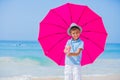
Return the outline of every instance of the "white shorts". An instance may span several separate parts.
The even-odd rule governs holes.
[[[65,69],[64,72],[65,76],[64,80],[81,80],[81,66],[79,65],[65,65]]]

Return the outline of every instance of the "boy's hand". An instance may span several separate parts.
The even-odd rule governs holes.
[[[72,47],[68,46],[66,48],[68,54],[70,52],[71,48]]]
[[[64,53],[68,54],[69,52],[70,54],[71,47],[70,46],[66,46],[64,50]]]

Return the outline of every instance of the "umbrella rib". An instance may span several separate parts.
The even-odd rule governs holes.
[[[66,35],[65,37],[61,39],[55,44],[53,44],[55,45],[48,50],[49,51],[54,48],[56,44],[60,42],[66,38],[68,37]],[[59,64],[60,62],[59,66],[60,65],[63,58],[62,57],[61,55],[59,62],[60,60]],[[63,54],[62,53],[62,55],[63,55]]]
[[[93,61],[89,54],[87,53],[89,53],[86,49],[86,53],[91,61],[92,64]]]
[[[54,10],[52,12],[56,15],[60,17],[67,26],[69,26],[65,20]]]
[[[43,24],[54,25],[57,27],[61,28],[62,29],[66,30],[67,29],[63,26],[51,23],[48,23],[42,22]]]
[[[53,49],[54,49],[55,46],[60,42],[66,38],[68,36],[66,36],[62,38],[57,42],[48,50],[49,52]]]
[[[55,33],[44,36],[39,38],[40,39],[42,39],[53,36],[57,34],[66,34],[66,32],[61,32],[63,33],[58,32],[60,33]]]
[[[85,7],[82,13],[78,19],[77,24],[78,24],[82,16],[86,9],[86,7]]]
[[[82,26],[83,27],[90,23],[95,21],[101,19],[100,17],[98,18],[96,18],[80,26]]]
[[[89,41],[90,41],[96,45],[102,50],[104,50],[102,47],[90,39],[86,37],[81,35],[83,37]]]
[[[70,17],[72,23],[72,15],[71,11],[70,4],[68,4],[69,11],[70,13]]]
[[[87,32],[91,33],[91,32],[103,34],[107,35],[107,33],[105,32],[101,32],[95,31],[91,31],[87,30],[89,31],[83,31],[82,33],[86,32],[89,33]]]

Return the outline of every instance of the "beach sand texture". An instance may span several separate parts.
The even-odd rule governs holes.
[[[116,76],[114,73],[114,75],[100,76],[84,76],[83,75],[82,80],[120,80],[120,75],[117,74]],[[50,77],[51,78],[47,77],[48,78],[43,77],[45,78],[34,78],[31,80],[64,80],[64,78],[62,77],[52,77],[54,78]]]
[[[38,77],[24,76],[15,76],[17,77],[12,77],[0,78],[0,80],[64,80],[64,79],[63,75],[62,77]],[[120,80],[120,74],[112,74],[110,75],[103,75],[99,76],[101,75],[97,76],[98,75],[94,76],[96,75],[92,76],[82,76],[82,80]]]

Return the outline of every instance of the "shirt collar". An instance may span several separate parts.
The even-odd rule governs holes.
[[[71,40],[73,43],[80,42],[80,38],[79,38],[76,40],[71,39]]]

